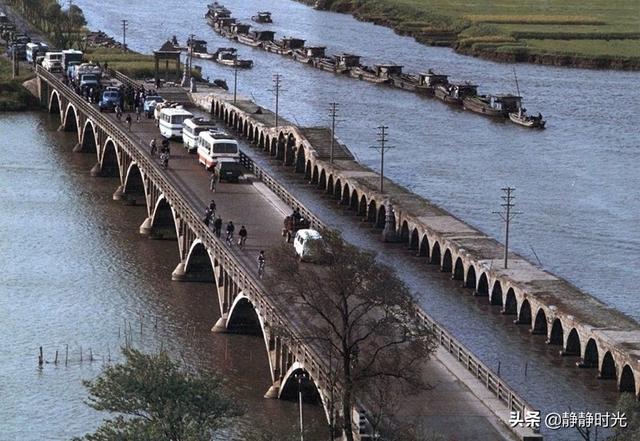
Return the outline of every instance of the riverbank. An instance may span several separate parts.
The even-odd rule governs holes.
[[[601,8],[595,0],[587,0],[577,16],[573,7],[556,0],[545,3],[522,3],[511,0],[489,8],[484,4],[468,3],[461,0],[366,0],[356,2],[352,0],[297,0],[303,3],[322,9],[351,14],[357,19],[389,27],[399,34],[414,37],[418,42],[428,45],[451,47],[458,53],[503,62],[524,62],[547,65],[597,69],[640,70],[640,12],[627,5],[622,0],[611,2],[606,9]]]
[[[17,78],[12,78],[12,62],[5,57],[0,56],[0,112],[7,111],[22,111],[37,108],[38,104],[37,100],[22,84],[33,77],[33,71],[27,71],[21,66],[21,73]],[[6,48],[0,44],[0,52],[4,53]]]

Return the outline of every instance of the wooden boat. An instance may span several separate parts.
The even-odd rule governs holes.
[[[258,47],[262,45],[267,42],[271,42],[274,40],[275,32],[271,31],[252,31],[247,34],[237,34],[237,41],[244,44],[254,47]]]
[[[305,46],[305,47],[294,49],[291,55],[294,60],[304,63],[311,64],[317,59],[325,57],[325,52],[326,48],[319,46]]]
[[[417,83],[418,83],[415,87],[415,91],[421,94],[429,96],[434,96],[436,87],[439,85],[445,85],[445,86],[449,84],[447,75],[435,74],[430,70],[426,73],[419,73],[417,77]]]
[[[522,109],[518,112],[509,112],[509,119],[516,124],[529,128],[534,128],[545,129],[546,122],[543,118],[541,112],[536,116],[527,115],[525,110]]]
[[[253,65],[253,61],[246,59],[238,59],[237,53],[237,49],[233,48],[219,48],[216,52],[215,62],[226,66],[242,68],[251,68]]]
[[[294,49],[298,49],[304,47],[305,40],[300,39],[296,38],[286,38],[286,37],[281,40],[277,41],[268,41],[263,44],[262,48],[269,52],[276,53],[282,55],[291,55]]]
[[[209,23],[213,28],[216,33],[223,35],[226,30],[230,30],[232,26],[236,23],[236,19],[231,17],[225,17],[217,19],[211,20],[208,17],[207,19]]]
[[[207,11],[207,15],[210,15],[216,17],[230,17],[231,15],[231,11],[227,8],[221,4],[216,1],[212,3],[207,5],[208,10]]]
[[[335,55],[334,57],[336,60],[336,72],[341,73],[345,73],[350,71],[351,69],[356,68],[361,66],[360,60],[360,56],[355,55],[351,54],[343,53],[344,54]]]
[[[455,84],[448,83],[436,85],[434,93],[435,97],[448,104],[461,105],[465,97],[477,95],[477,88],[478,86],[466,83],[464,84]]]
[[[376,70],[364,65],[355,66],[348,69],[348,74],[352,77],[357,79],[374,83],[378,84],[382,84],[390,82],[390,79],[387,77],[379,76]]]
[[[255,15],[251,17],[251,21],[252,20],[258,23],[272,23],[273,21],[272,22],[271,12],[267,11],[263,11],[259,12]]]
[[[510,112],[513,112],[520,108],[521,97],[513,95],[480,95],[478,96],[471,96],[463,98],[463,105],[465,109],[480,114],[491,117],[497,117],[502,118],[507,117]]]
[[[191,39],[190,37],[187,41],[187,46],[190,50],[193,57],[203,59],[214,59],[214,54],[208,53],[207,48],[207,42],[203,40]]]
[[[331,72],[338,72],[337,59],[334,57],[321,57],[313,60],[313,66],[319,69]]]

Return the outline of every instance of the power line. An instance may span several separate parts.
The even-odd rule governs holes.
[[[508,269],[508,251],[509,243],[510,221],[517,215],[522,214],[522,212],[516,212],[511,209],[516,206],[513,202],[515,198],[513,194],[516,188],[510,187],[506,187],[501,189],[505,194],[500,198],[504,201],[500,206],[504,209],[501,211],[494,211],[493,214],[498,214],[505,223],[505,239],[504,262],[504,268]]]
[[[388,133],[387,131],[389,127],[383,125],[377,127],[378,131],[378,140],[377,138],[378,145],[369,147],[380,151],[381,158],[380,159],[380,192],[383,193],[384,191],[384,157],[385,151],[391,149],[395,148],[395,146],[387,145],[388,137]]]

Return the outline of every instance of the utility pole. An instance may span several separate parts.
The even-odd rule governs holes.
[[[523,213],[514,211],[512,209],[515,205],[513,202],[515,198],[513,194],[516,188],[510,187],[506,187],[501,189],[505,194],[501,197],[504,202],[500,205],[504,210],[493,212],[494,214],[498,214],[505,223],[505,239],[504,262],[504,268],[508,270],[508,258],[509,240],[510,222],[515,216]]]
[[[12,45],[12,78],[14,79],[19,76],[19,61],[17,55],[17,44]]]
[[[234,105],[236,104],[237,92],[237,81],[238,67],[238,63],[237,58],[234,63],[234,82],[233,101]]]
[[[279,95],[282,90],[281,86],[281,82],[282,78],[280,74],[273,74],[273,82],[274,86],[271,90],[275,95],[275,126],[277,129],[279,122]]]
[[[122,19],[121,22],[122,22],[123,42],[123,52],[125,52],[127,51],[126,40],[126,32],[128,25],[128,20],[126,19]]]
[[[338,109],[339,104],[336,102],[330,102],[329,115],[332,119],[331,132],[330,158],[330,163],[334,163],[334,144],[336,120]]]
[[[304,429],[303,420],[302,397],[302,381],[307,379],[308,377],[306,372],[300,372],[296,374],[294,378],[298,380],[298,387],[299,409],[300,431],[300,441],[304,441]]]
[[[387,145],[388,137],[388,133],[387,131],[389,127],[383,125],[377,127],[378,131],[378,140],[377,138],[378,145],[369,147],[380,151],[381,158],[380,165],[380,193],[384,193],[384,157],[385,151],[391,149],[395,148],[395,146]]]

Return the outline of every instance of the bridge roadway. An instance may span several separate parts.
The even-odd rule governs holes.
[[[229,93],[192,93],[192,101],[221,120],[258,150],[270,156],[275,163],[285,166],[334,199],[337,203],[377,228],[395,233],[395,240],[403,244],[425,263],[437,265],[477,296],[484,296],[491,305],[499,306],[503,314],[516,316],[513,322],[528,327],[532,334],[545,336],[547,344],[558,346],[562,355],[575,356],[580,367],[597,369],[598,379],[615,379],[617,390],[640,395],[640,349],[640,325],[628,316],[606,305],[562,279],[540,268],[513,252],[509,253],[510,269],[505,269],[502,264],[504,249],[502,244],[435,205],[389,180],[385,180],[385,193],[379,191],[377,173],[349,158],[339,158],[330,164],[326,153],[330,137],[308,139],[303,129],[285,121],[275,128],[272,120],[265,120],[265,110],[256,118],[256,104],[242,98],[235,103]]]
[[[255,275],[257,251],[267,249],[282,240],[281,225],[293,202],[284,189],[273,182],[255,166],[254,171],[261,176],[262,181],[252,179],[239,184],[220,183],[215,193],[208,191],[208,175],[193,156],[186,153],[180,143],[172,143],[172,156],[169,169],[164,172],[147,152],[148,140],[160,136],[152,120],[134,121],[131,133],[111,115],[100,114],[49,74],[39,71],[39,88],[42,100],[52,112],[60,112],[61,129],[78,132],[78,142],[74,151],[95,152],[99,161],[91,171],[95,176],[119,176],[121,185],[115,191],[114,198],[132,204],[146,204],[149,216],[140,227],[141,232],[157,238],[176,239],[178,243],[179,262],[172,276],[174,280],[215,282],[222,315],[214,327],[214,331],[243,330],[255,310],[264,338],[271,367],[273,384],[266,395],[274,397],[285,397],[293,373],[301,369],[309,372],[325,405],[326,381],[323,377],[321,356],[305,343],[288,341],[278,334],[277,328],[284,324],[295,332],[300,322],[290,308],[285,311],[263,290]],[[453,363],[453,356],[442,350],[437,357],[427,365],[425,373],[434,388],[408,400],[397,411],[405,418],[415,418],[427,423],[431,430],[460,439],[510,439],[514,436],[500,423],[496,413],[505,421],[507,412],[497,399],[487,398],[474,378]],[[241,224],[249,230],[248,244],[244,250],[222,245],[199,220],[211,197],[216,199],[217,211],[225,221],[234,220],[237,232]],[[518,405],[517,398],[509,396],[503,385],[491,378],[486,378],[510,404]],[[459,376],[468,381],[475,392],[489,402],[489,408],[461,382]],[[466,355],[454,342],[448,341],[458,358]]]

